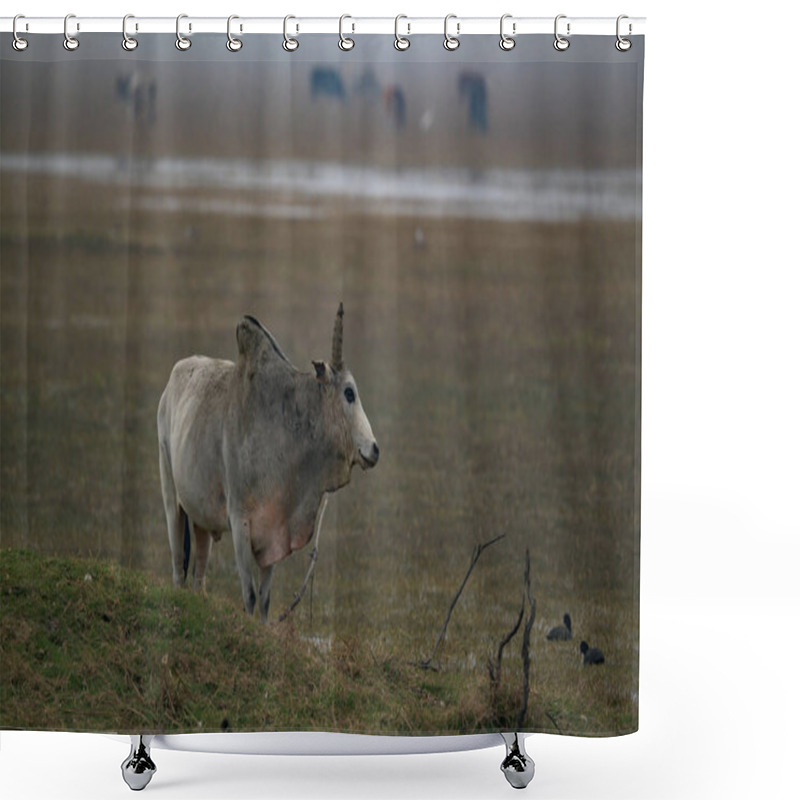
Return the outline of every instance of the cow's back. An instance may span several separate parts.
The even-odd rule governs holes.
[[[207,530],[219,531],[227,529],[227,516],[222,451],[223,427],[230,400],[230,395],[235,366],[232,362],[207,358],[202,356],[194,356],[178,362],[174,367],[159,404],[158,415],[158,441],[169,462],[179,502],[193,521]]]

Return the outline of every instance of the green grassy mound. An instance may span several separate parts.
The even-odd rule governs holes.
[[[46,557],[32,552],[7,550],[0,552],[0,658],[1,682],[0,725],[5,728],[52,729],[133,732],[187,732],[231,730],[316,730],[416,734],[489,730],[515,717],[516,698],[508,697],[509,711],[504,715],[490,708],[487,682],[422,669],[402,657],[365,642],[335,640],[325,652],[299,637],[290,622],[263,626],[226,600],[160,584],[147,575],[99,560]]]

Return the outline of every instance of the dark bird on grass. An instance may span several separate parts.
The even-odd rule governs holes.
[[[590,648],[586,641],[581,641],[580,646],[580,651],[583,656],[583,664],[603,664],[605,660],[604,655],[598,648]]]
[[[549,632],[546,637],[548,640],[559,641],[567,641],[572,639],[572,628],[570,614],[565,613],[563,617],[564,624],[553,628]]]

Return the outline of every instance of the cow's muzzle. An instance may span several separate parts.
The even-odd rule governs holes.
[[[377,463],[379,458],[380,452],[379,448],[376,442],[373,442],[370,450],[367,455],[359,450],[359,454],[362,468],[366,469],[374,467]]]

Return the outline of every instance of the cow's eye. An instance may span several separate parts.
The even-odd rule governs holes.
[[[350,387],[346,387],[345,392],[344,390],[344,395],[348,403],[354,403],[356,398],[355,391]]]

